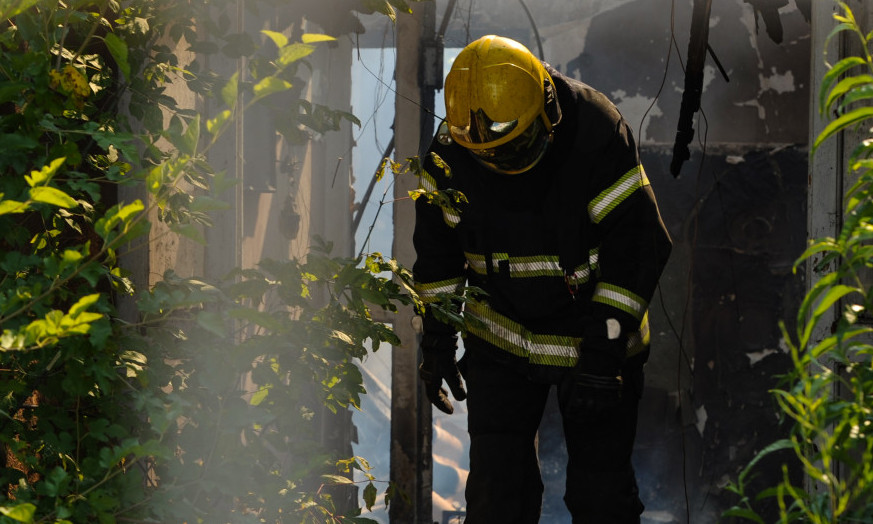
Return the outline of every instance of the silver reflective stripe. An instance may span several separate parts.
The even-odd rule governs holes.
[[[485,259],[483,255],[474,254],[465,252],[465,256],[467,260],[468,266],[472,270],[477,273],[483,275],[487,274],[487,269]]]
[[[467,301],[465,308],[465,322],[468,332],[511,354],[527,359],[534,364],[564,367],[573,367],[578,360],[578,348],[582,338],[557,335],[532,333],[520,324],[492,310],[487,304],[476,301]]]
[[[447,225],[453,228],[457,226],[460,222],[460,216],[457,210],[441,206],[440,206],[443,213],[444,220]],[[419,178],[420,183],[419,188],[429,192],[434,192],[439,190],[435,181],[425,170]]]
[[[519,256],[519,257],[508,256],[504,253],[494,253],[491,258],[492,269],[496,272],[500,270],[499,265],[500,261],[504,260],[508,261],[509,275],[513,278],[557,277],[563,278],[564,273],[559,261],[559,257],[554,255]],[[573,274],[569,276],[570,283],[576,285],[582,284],[588,281],[592,272],[596,269],[598,255],[596,248],[589,253],[589,263],[578,265]],[[464,252],[468,263],[468,267],[478,274],[487,275],[487,263],[485,255]]]
[[[434,179],[426,172],[422,172],[422,173],[419,179],[420,181],[420,189],[422,189],[429,192],[433,192],[437,190],[437,185]]]
[[[457,211],[452,209],[446,208],[442,208],[444,221],[446,222],[446,224],[453,228],[460,223],[460,216]]]
[[[650,184],[642,165],[638,165],[620,177],[612,186],[602,192],[589,203],[588,208],[590,219],[595,223],[601,222],[608,214],[612,210],[638,189]]]
[[[600,282],[596,286],[592,300],[595,302],[602,303],[617,308],[630,314],[638,320],[642,320],[648,306],[645,300],[628,290],[611,284]]]
[[[557,256],[530,256],[528,257],[510,257],[509,262],[510,276],[515,277],[562,276],[562,271]]]
[[[447,293],[462,294],[464,283],[464,277],[450,279],[428,283],[415,283],[415,289],[423,303],[426,304],[435,302],[439,300],[438,295]]]
[[[572,367],[578,362],[578,352],[582,339],[577,337],[532,333],[520,324],[492,310],[486,303],[468,300],[466,304],[464,313],[466,329],[471,334],[495,346],[516,356],[528,359],[531,364]],[[648,318],[646,313],[641,324],[641,330],[629,334],[626,353],[628,357],[640,353],[648,347],[650,340]]]

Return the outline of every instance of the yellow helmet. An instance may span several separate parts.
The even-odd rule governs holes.
[[[445,99],[449,132],[454,141],[466,148],[481,162],[494,171],[511,174],[528,170],[541,159],[551,139],[553,126],[560,120],[560,110],[557,106],[555,86],[551,77],[541,62],[522,44],[507,38],[490,35],[481,38],[466,46],[456,58],[445,80]]]

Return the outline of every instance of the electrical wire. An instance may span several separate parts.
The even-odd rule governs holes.
[[[687,455],[688,451],[686,433],[683,423],[682,366],[683,358],[692,378],[694,374],[693,362],[688,356],[684,343],[685,330],[690,305],[692,298],[694,257],[692,249],[687,275],[685,305],[681,318],[679,330],[675,325],[666,305],[662,287],[659,282],[657,289],[660,304],[669,327],[677,342],[676,375],[676,382],[677,408],[679,413],[682,456],[682,480],[686,523],[691,524],[691,507],[688,486],[687,465]],[[675,0],[671,0],[670,15],[670,35],[662,78],[653,100],[644,113],[640,121],[638,132],[638,144],[642,137],[643,126],[649,114],[659,99],[665,86],[674,49],[681,69],[685,73],[685,67],[676,37],[675,24],[676,9]],[[701,161],[698,167],[697,186],[701,177],[706,154],[706,136],[708,129],[708,122],[703,136]],[[692,246],[696,245],[697,240],[699,213],[695,213],[694,224],[691,242]],[[700,113],[706,121],[702,107]],[[699,186],[695,193],[699,193]]]

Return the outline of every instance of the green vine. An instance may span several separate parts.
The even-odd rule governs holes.
[[[381,342],[398,343],[393,331],[371,318],[372,307],[393,311],[415,300],[408,271],[378,254],[349,258],[330,257],[330,244],[317,245],[304,260],[265,260],[253,269],[238,269],[222,279],[182,278],[169,270],[152,289],[132,279],[119,254],[133,243],[175,234],[203,242],[202,228],[211,225],[211,213],[226,206],[219,195],[234,183],[208,164],[208,154],[231,123],[256,104],[271,107],[276,132],[296,144],[357,118],[305,100],[298,69],[316,48],[334,39],[326,34],[304,34],[297,28],[273,28],[255,36],[230,32],[231,3],[205,1],[12,0],[0,3],[0,292],[0,488],[0,522],[371,522],[348,497],[352,468],[364,471],[364,504],[371,509],[380,493],[364,458],[341,456],[325,437],[322,422],[358,406],[364,390],[357,363]],[[219,108],[207,120],[167,95],[167,84],[175,78]],[[349,3],[326,2],[343,14],[410,11],[404,0],[363,0]],[[206,69],[202,56],[247,57],[247,81]],[[120,317],[119,300],[136,296],[137,319]],[[118,189],[127,186],[141,188],[148,198],[122,202]],[[173,52],[184,40],[198,58],[185,65]],[[260,0],[245,3],[252,12],[285,3]],[[384,491],[386,503],[399,495],[390,483]],[[149,217],[155,216],[168,227],[154,231]]]
[[[729,488],[740,497],[738,503],[723,515],[765,523],[757,508],[762,500],[775,500],[779,510],[779,523],[806,522],[820,524],[840,522],[873,522],[873,350],[870,337],[873,332],[869,318],[873,307],[873,284],[869,272],[873,263],[873,138],[859,139],[850,156],[848,169],[854,183],[846,193],[843,224],[838,237],[814,240],[795,264],[795,271],[804,264],[812,264],[818,279],[806,295],[798,311],[796,333],[791,333],[782,325],[783,336],[789,347],[794,366],[784,378],[782,387],[772,391],[782,414],[793,425],[790,437],[772,444],[753,459]],[[819,112],[823,117],[834,116],[811,145],[811,155],[825,142],[843,131],[856,130],[866,131],[873,116],[873,60],[870,53],[873,33],[864,33],[846,3],[838,2],[842,12],[834,15],[837,25],[826,40],[842,35],[857,39],[862,50],[861,55],[847,57],[830,66],[822,81],[819,97]],[[761,460],[776,453],[788,451],[815,488],[794,485],[789,478],[787,463],[783,465],[784,481],[755,495],[748,494],[749,484]],[[834,306],[842,309],[840,315],[823,340],[816,340],[815,333]]]

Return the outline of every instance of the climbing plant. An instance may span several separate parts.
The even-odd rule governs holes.
[[[372,307],[393,310],[414,300],[407,270],[376,254],[351,259],[331,257],[329,241],[317,245],[304,260],[263,260],[256,268],[238,269],[218,279],[182,278],[170,270],[153,286],[132,280],[122,255],[161,235],[182,235],[201,242],[212,211],[225,207],[220,193],[235,183],[208,165],[208,153],[229,125],[251,107],[283,94],[295,100],[275,122],[277,132],[296,142],[336,129],[342,119],[357,121],[352,115],[315,105],[303,98],[298,69],[329,36],[280,27],[256,35],[231,33],[229,22],[237,1],[1,0],[0,9],[0,271],[0,522],[367,522],[357,505],[344,503],[351,468],[365,471],[364,502],[371,507],[381,490],[387,502],[399,494],[370,476],[364,458],[340,456],[324,441],[323,416],[357,406],[364,391],[357,362],[382,341],[397,342],[392,331],[370,317]],[[207,69],[200,60],[185,64],[173,53],[183,39],[198,56],[250,57],[246,80]],[[212,100],[217,108],[207,120],[167,95],[167,83],[184,80],[193,92]],[[404,0],[363,0],[349,3],[325,2],[344,13],[410,11]],[[146,199],[122,200],[118,188],[140,187]],[[118,310],[125,297],[135,298],[136,315],[123,317]],[[253,0],[244,4],[251,13],[280,2]],[[167,225],[158,234],[149,216]]]
[[[739,502],[723,515],[764,523],[756,505],[763,500],[775,500],[779,509],[779,522],[833,523],[838,522],[873,522],[873,350],[870,317],[873,306],[873,284],[869,271],[873,264],[873,136],[869,127],[873,118],[873,60],[870,53],[873,33],[864,33],[847,4],[838,1],[840,11],[833,16],[838,23],[826,40],[843,36],[856,39],[862,52],[831,64],[823,78],[818,99],[820,115],[831,120],[811,145],[811,153],[843,131],[859,131],[865,136],[854,145],[847,165],[849,178],[853,183],[845,195],[842,227],[837,237],[813,240],[795,264],[795,270],[812,263],[817,279],[798,308],[796,333],[781,327],[794,364],[773,394],[782,415],[791,425],[790,437],[773,443],[751,461],[729,488],[739,496]],[[784,481],[755,495],[747,492],[761,459],[786,450],[800,465],[814,489],[792,484],[784,464]],[[830,309],[840,307],[839,317],[833,326],[821,326]],[[813,335],[822,327],[829,334],[821,341]]]

